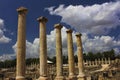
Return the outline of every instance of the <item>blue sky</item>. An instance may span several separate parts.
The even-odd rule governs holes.
[[[75,31],[73,33],[74,43],[74,47],[76,47],[75,34],[75,32],[80,32],[84,35],[82,36],[84,52],[88,52],[91,51],[95,53],[97,52],[101,52],[113,49],[115,50],[117,54],[120,52],[120,32],[119,34],[120,28],[120,12],[119,8],[120,2],[119,0],[72,0],[25,0],[0,0],[0,58],[1,60],[6,58],[11,59],[12,57],[10,56],[15,56],[16,52],[17,26],[18,20],[17,22],[18,15],[16,9],[22,6],[26,7],[28,10],[27,16],[26,41],[27,46],[26,51],[27,58],[28,57],[37,57],[39,52],[39,38],[38,40],[39,34],[39,27],[38,23],[36,19],[41,16],[44,16],[48,18],[47,27],[48,55],[50,56],[54,56],[55,54],[55,37],[54,33],[55,31],[53,26],[57,23],[62,23],[64,26],[62,30],[63,38],[63,53],[67,55],[67,48],[66,35],[64,35],[67,28],[71,28]],[[76,53],[76,49],[74,52]]]

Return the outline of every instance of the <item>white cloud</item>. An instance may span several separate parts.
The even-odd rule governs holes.
[[[39,38],[35,38],[33,42],[32,43],[26,40],[26,56],[27,58],[34,57],[39,57]],[[48,36],[47,34],[47,52],[48,56],[52,57],[55,56],[55,45],[56,39],[55,34],[55,30],[53,30],[53,32],[52,30]],[[64,26],[61,31],[62,31],[62,40],[63,44],[62,42],[63,46],[63,54],[65,54],[66,56],[67,52],[67,37],[66,30],[67,30]],[[13,49],[16,54],[17,47],[16,43],[14,46],[13,44]],[[75,32],[72,33],[75,34]],[[75,40],[74,43],[75,45]],[[74,37],[75,39],[75,36]]]
[[[6,37],[3,35],[4,36],[0,37],[0,43],[8,43],[12,40],[10,38]]]
[[[61,21],[68,24],[76,29],[77,31],[82,32],[82,40],[84,51],[85,52],[95,52],[93,53],[101,52],[109,50],[114,49],[116,53],[120,53],[120,40],[116,41],[114,37],[108,36],[104,36],[101,34],[107,34],[111,29],[116,28],[117,25],[120,25],[120,19],[119,21],[120,16],[117,15],[120,14],[120,2],[118,1],[116,2],[111,2],[107,3],[107,2],[103,4],[99,5],[100,4],[95,4],[91,6],[84,6],[80,5],[76,6],[70,5],[66,7],[63,6],[65,5],[60,5],[58,8],[54,9],[54,7],[47,8],[51,15],[57,15],[62,17]],[[26,54],[27,58],[32,57],[39,57],[39,38],[35,38],[33,42],[30,42],[26,40]],[[47,52],[50,57],[55,56],[55,30],[52,30],[47,36]],[[67,55],[67,38],[66,29],[64,26],[62,29],[62,38],[63,54],[66,55]],[[1,42],[5,41],[4,39],[7,38],[7,37],[4,36],[4,31],[2,29],[4,25],[4,22],[1,18],[0,21],[0,40],[2,39],[2,40]],[[76,55],[76,41],[75,32],[73,32],[73,36],[74,52]],[[13,49],[16,54],[16,52],[17,48],[16,43],[14,46],[13,44]],[[97,35],[92,38],[87,35],[92,34]],[[4,57],[0,57],[1,58],[6,58]],[[4,37],[5,38],[3,39],[2,38]],[[9,41],[10,40],[6,40],[7,41]],[[9,54],[8,56],[10,56]]]
[[[31,42],[30,42],[26,40],[26,58],[28,58],[33,57],[31,58],[39,57],[39,40],[40,39],[36,38],[35,39],[32,44]],[[17,43],[11,47],[13,48],[13,49],[16,54],[17,52]]]
[[[3,28],[4,24],[4,22],[1,18],[0,20],[0,29]]]
[[[55,15],[60,16],[62,17],[61,22],[63,22],[67,24],[76,29],[76,31],[81,32],[83,34],[82,38],[84,50],[86,52],[95,52],[93,53],[101,52],[109,50],[114,49],[116,53],[120,53],[120,40],[115,40],[115,38],[107,35],[112,29],[116,29],[118,25],[119,27],[120,25],[120,7],[120,1],[115,1],[117,2],[108,2],[101,4],[95,4],[91,6],[85,6],[79,5],[75,6],[71,5],[65,7],[64,5],[60,5],[58,8],[52,7],[46,8],[46,10],[48,10],[51,15]],[[92,38],[88,36],[89,34],[94,35],[93,38]],[[107,36],[102,36],[105,35]],[[65,40],[64,43],[66,42]]]
[[[82,36],[82,40],[84,51],[85,52],[92,52],[96,53],[97,52],[101,52],[109,50],[114,49],[116,53],[120,53],[120,49],[117,47],[120,47],[120,41],[116,41],[114,38],[114,37],[107,36],[103,36],[99,37],[101,36],[96,36],[93,38],[89,38],[87,34],[85,33],[83,33]],[[39,57],[39,38],[35,38],[33,42],[32,43],[28,41],[26,41],[26,47],[27,45],[26,49],[26,52],[27,58],[32,57]],[[55,28],[53,31],[52,30],[48,36],[47,34],[47,52],[48,56],[52,57],[56,55],[55,52],[55,44],[56,40],[55,33]],[[61,31],[62,33],[62,44],[63,48],[62,46],[63,54],[66,55],[67,55],[67,37],[66,30],[67,30],[64,26]],[[76,41],[75,32],[73,32],[73,39],[74,51],[75,55],[77,53],[76,50]],[[13,48],[16,54],[16,43],[13,47]]]
[[[114,49],[116,53],[120,53],[120,48],[119,50],[120,45],[120,41],[116,41],[114,38],[114,37],[107,36],[103,36],[99,37],[100,36],[95,36],[95,37],[91,39],[92,38],[87,38],[86,40],[83,44],[84,50],[87,52],[94,52],[94,53],[107,51],[113,49]]]
[[[3,37],[3,32],[0,28],[0,38]]]
[[[4,22],[1,18],[0,21],[0,43],[8,43],[12,40],[11,39],[5,36],[4,33],[5,28],[4,27]]]
[[[56,51],[54,50],[56,50],[55,47],[56,43],[55,45],[56,39],[55,33],[56,35],[55,29],[52,31],[51,31],[50,35],[47,35],[47,43],[48,51],[48,55],[51,56],[51,57],[56,55]],[[67,30],[64,26],[61,31],[62,39],[62,49],[63,55],[66,55],[67,53],[67,37],[66,30]],[[73,44],[75,44],[75,32],[73,32],[73,40],[74,38]]]
[[[15,57],[15,54],[2,54],[4,55],[0,56],[0,61],[10,60],[14,58],[12,57]]]
[[[54,7],[46,8],[50,13],[52,15],[57,15],[62,17],[61,22],[62,22],[66,23],[73,27],[77,30],[83,33],[88,33],[97,35],[106,34],[111,30],[111,29],[116,28],[117,25],[120,25],[120,16],[117,15],[120,14],[120,1],[116,1],[118,2],[111,2],[107,3],[107,2],[100,5],[101,4],[95,4],[91,6],[86,6],[78,5],[76,6],[70,5],[66,7],[63,6],[65,5],[60,5],[58,8],[54,9]]]

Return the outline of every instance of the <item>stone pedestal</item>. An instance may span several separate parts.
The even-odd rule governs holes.
[[[85,77],[81,76],[83,77],[78,77],[78,79],[76,80],[86,80],[86,77],[84,76]]]
[[[91,76],[87,76],[86,79],[87,80],[91,80]]]
[[[104,80],[102,75],[99,75],[99,76],[98,80]]]
[[[67,80],[62,76],[56,76],[55,80]]]
[[[74,57],[73,44],[72,34],[72,30],[70,29],[69,29],[66,31],[67,35],[67,40],[68,52],[68,56],[69,70],[69,80],[76,80],[75,71]]]
[[[26,17],[27,9],[23,7],[21,7],[17,9],[18,15],[18,28],[17,43],[17,59],[16,74],[16,80],[25,80],[25,59],[26,45],[26,35],[25,37],[26,33],[25,34],[26,30]]]
[[[16,80],[25,80],[25,77],[21,77],[23,76],[19,77],[21,76],[17,77],[16,76]]]
[[[37,20],[39,21],[40,33],[39,35],[40,39],[40,75],[39,80],[48,80],[47,73],[47,49],[46,36],[46,22],[48,21],[47,18],[43,17],[39,17]]]
[[[38,80],[49,80],[48,77],[43,76],[45,77],[40,76]]]
[[[78,33],[76,34],[77,46],[77,51],[78,55],[77,53],[78,57],[78,65],[79,73],[77,77],[78,77],[78,80],[86,80],[84,70],[83,57],[82,43],[81,37],[82,35]]]
[[[62,25],[60,24],[55,24],[54,27],[56,30],[56,76],[55,80],[64,80],[63,73],[63,64],[62,51],[62,44],[61,31]]]
[[[110,70],[108,74],[110,77],[113,77],[112,72],[112,70]]]

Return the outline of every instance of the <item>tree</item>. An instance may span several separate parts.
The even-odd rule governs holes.
[[[102,53],[104,58],[116,59],[115,58],[115,53],[113,49],[109,51],[106,51]]]
[[[63,64],[67,64],[68,62],[68,56],[63,56]]]
[[[51,60],[55,65],[56,63],[56,56],[54,56]]]
[[[88,52],[87,57],[88,55],[88,60],[92,60],[91,61],[95,60],[95,57],[93,53],[92,52]]]
[[[103,57],[102,53],[99,52],[94,55],[96,55],[96,59],[101,59]]]
[[[76,54],[74,57],[75,63],[78,63],[78,56]]]

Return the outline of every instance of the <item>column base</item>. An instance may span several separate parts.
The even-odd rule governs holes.
[[[86,76],[84,75],[78,75],[77,78],[77,80],[86,80]]]
[[[25,77],[23,76],[18,76],[17,75],[16,80],[25,80]]]
[[[55,80],[67,80],[62,76],[56,76]]]
[[[101,76],[100,74],[98,80],[103,80],[102,74]]]
[[[77,80],[77,77],[73,75],[70,75],[68,78],[68,80]]]
[[[49,80],[48,77],[39,77],[39,79],[37,80]]]

